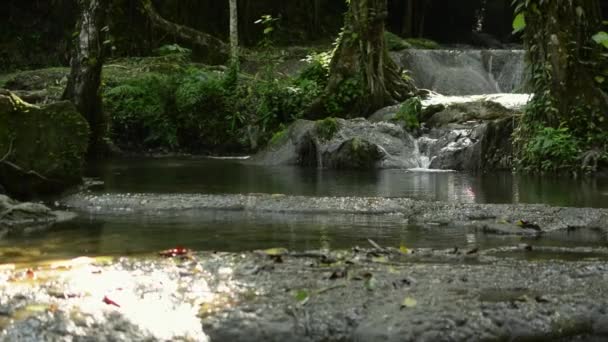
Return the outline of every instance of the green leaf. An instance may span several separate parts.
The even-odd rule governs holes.
[[[592,39],[597,43],[602,45],[607,48],[608,48],[608,33],[605,32],[605,31],[601,31],[592,36]]]
[[[526,28],[525,12],[520,12],[515,18],[513,22],[513,32],[514,34],[519,32]]]
[[[298,302],[302,302],[308,299],[309,295],[307,291],[305,290],[298,290],[295,294],[294,296],[295,298]]]
[[[601,76],[595,76],[595,78],[594,78],[596,82],[600,84],[604,83],[605,79],[605,77]]]

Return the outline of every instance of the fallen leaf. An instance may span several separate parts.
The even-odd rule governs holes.
[[[295,298],[298,302],[302,302],[308,299],[309,297],[309,295],[307,291],[305,290],[298,290],[295,294],[294,296]]]
[[[170,257],[184,256],[188,255],[190,252],[190,250],[186,248],[179,246],[177,247],[159,252],[159,255],[163,257],[172,258]]]
[[[108,305],[112,305],[118,307],[120,307],[119,303],[118,305],[117,303],[106,296],[104,296],[103,301],[104,303]]]
[[[263,250],[263,253],[269,256],[281,256],[287,253],[288,252],[287,249],[283,248],[273,248],[269,249]]]
[[[33,270],[32,269],[28,269],[26,272],[26,277],[30,279],[34,279],[35,278],[35,274]]]
[[[413,308],[417,306],[417,300],[414,299],[410,297],[406,297],[403,301],[401,305],[402,308]]]

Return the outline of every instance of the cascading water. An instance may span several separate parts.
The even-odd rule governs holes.
[[[434,91],[446,95],[469,95],[503,93],[518,93],[524,91],[524,50],[405,50],[392,55],[400,66],[409,71],[417,87]]]
[[[480,101],[490,101],[499,103],[509,109],[521,109],[527,102],[530,96],[525,93],[525,66],[523,50],[477,50],[473,49],[451,50],[417,50],[413,49],[394,53],[393,58],[399,66],[409,71],[411,77],[418,88],[432,90],[431,96],[423,101],[423,107],[438,104],[449,105],[453,104]],[[418,167],[410,170],[419,170],[428,171],[437,155],[446,152],[437,148],[438,138],[424,135],[416,139],[414,156]]]

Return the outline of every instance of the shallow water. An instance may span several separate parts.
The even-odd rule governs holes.
[[[384,246],[416,248],[489,248],[526,243],[535,246],[608,246],[608,237],[603,233],[592,231],[558,232],[537,238],[489,235],[468,230],[462,227],[410,225],[398,217],[369,217],[342,215],[319,215],[255,214],[243,212],[200,212],[190,211],[168,216],[92,216],[84,213],[75,221],[56,225],[49,231],[10,237],[0,241],[0,262],[11,262],[66,258],[84,255],[129,255],[151,253],[180,245],[196,250],[238,251],[281,247],[297,250],[328,248],[349,248],[353,246],[369,246],[368,238]],[[477,203],[543,203],[562,206],[608,207],[608,179],[596,178],[578,180],[546,177],[519,177],[506,173],[479,175],[456,173],[411,172],[403,170],[384,170],[372,172],[337,171],[280,167],[264,167],[248,165],[238,161],[197,158],[171,158],[112,161],[92,167],[88,175],[105,181],[105,186],[94,191],[116,193],[276,193],[312,196],[368,196],[409,197],[417,199]]]
[[[415,172],[403,170],[351,171],[320,170],[308,168],[288,167],[267,167],[251,165],[235,160],[222,160],[203,158],[166,158],[113,161],[92,167],[88,175],[105,180],[105,188],[99,192],[126,193],[206,193],[210,194],[263,193],[314,196],[363,196],[406,197],[424,200],[451,201],[473,203],[543,203],[557,206],[598,207],[608,208],[608,178],[588,178],[574,179],[567,177],[543,176],[515,176],[510,173],[495,173],[484,175],[476,175],[454,172]]]

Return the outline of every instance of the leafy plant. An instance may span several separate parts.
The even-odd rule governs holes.
[[[175,93],[176,117],[178,124],[180,142],[184,145],[197,149],[204,149],[210,146],[217,146],[223,144],[229,144],[232,140],[228,129],[229,125],[226,121],[226,117],[230,111],[230,106],[227,93],[221,75],[192,69],[180,80],[180,84]]]
[[[567,128],[562,128],[540,127],[537,132],[529,142],[524,146],[523,161],[528,169],[534,169],[542,171],[557,171],[574,169],[579,163],[579,158],[581,154],[581,142],[575,137],[571,133]]]
[[[308,64],[303,70],[298,77],[301,80],[307,80],[312,81],[316,83],[321,87],[326,87],[329,76],[329,68],[332,56],[332,52],[323,52],[321,53],[314,53],[307,56],[304,60]]]
[[[253,23],[263,26],[263,38],[259,44],[262,47],[266,48],[270,47],[274,45],[274,36],[277,30],[280,18],[276,18],[271,15],[267,14],[268,15],[263,15],[257,20]]]
[[[336,115],[342,114],[359,98],[363,95],[362,79],[360,75],[358,76],[345,79],[339,84],[336,91],[329,98],[328,96],[325,102],[325,108],[328,113]]]
[[[107,89],[104,93],[104,103],[111,120],[110,133],[114,141],[122,145],[130,145],[134,143],[147,148],[166,148],[173,149],[178,147],[177,128],[169,109],[171,105],[173,88],[173,81],[170,77],[158,74],[149,73],[140,77],[132,79],[119,86]]]
[[[406,130],[414,130],[420,128],[420,122],[419,122],[422,111],[422,105],[421,101],[419,97],[412,97],[404,102],[395,116],[393,121],[397,122],[403,125]]]

